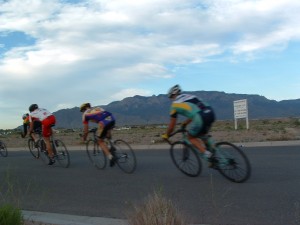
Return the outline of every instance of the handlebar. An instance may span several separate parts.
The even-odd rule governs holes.
[[[183,133],[183,134],[187,132],[188,131],[184,128],[183,127],[179,128],[178,130],[176,130],[169,135],[169,138],[177,134],[178,133]],[[172,145],[172,142],[168,139],[164,139],[168,144]]]
[[[184,128],[178,128],[180,129],[176,130],[169,135],[169,137],[171,137],[178,133],[184,133],[188,131]]]

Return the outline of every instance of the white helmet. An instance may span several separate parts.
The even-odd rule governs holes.
[[[169,89],[168,94],[168,98],[170,98],[174,95],[182,94],[181,93],[181,89],[179,85],[177,85],[173,86],[173,87]]]

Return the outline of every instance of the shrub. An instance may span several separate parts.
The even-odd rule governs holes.
[[[14,206],[7,204],[0,207],[0,224],[3,225],[22,225],[23,223],[23,217],[20,209],[14,207]]]
[[[166,199],[159,194],[155,193],[151,196],[149,196],[147,200],[141,205],[134,208],[134,212],[129,216],[128,221],[130,225],[186,225],[188,224],[181,214],[179,212],[171,201]]]

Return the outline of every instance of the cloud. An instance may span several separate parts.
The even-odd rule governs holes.
[[[33,102],[42,102],[52,110],[56,110],[62,107],[76,105],[88,99],[99,104],[136,94],[152,95],[153,89],[141,89],[148,83],[175,79],[174,71],[179,67],[202,63],[212,60],[229,58],[233,61],[248,60],[263,51],[283,51],[291,41],[299,41],[300,33],[298,27],[300,4],[299,0],[230,0],[226,1],[212,0],[143,0],[139,1],[121,0],[93,0],[71,1],[47,0],[12,0],[8,1],[0,1],[0,68],[1,96],[13,105],[16,114]],[[7,45],[5,37],[11,32],[19,32],[30,38],[30,42],[19,42],[4,51]]]

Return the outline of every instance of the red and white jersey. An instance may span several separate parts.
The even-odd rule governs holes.
[[[42,121],[46,118],[52,115],[53,114],[48,111],[48,110],[41,108],[39,108],[35,110],[28,115],[30,115],[29,120],[31,123],[34,120]]]

